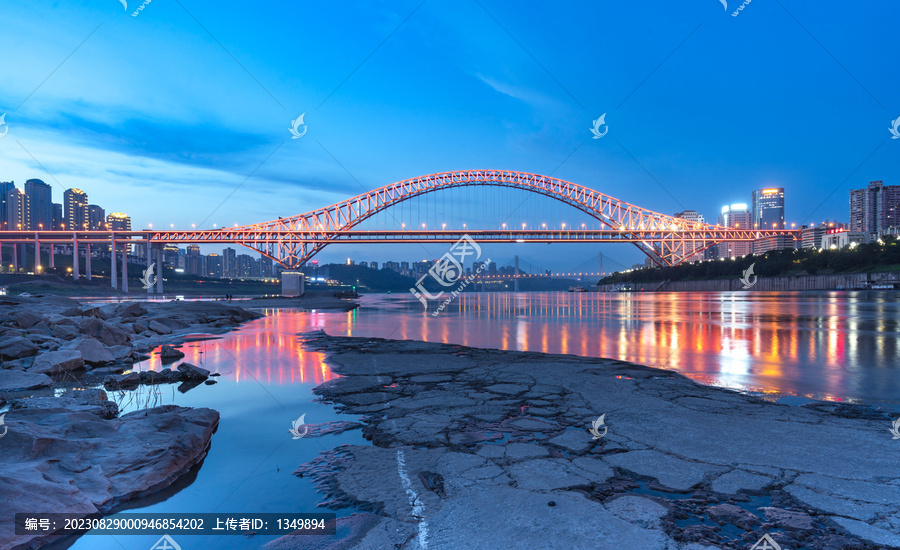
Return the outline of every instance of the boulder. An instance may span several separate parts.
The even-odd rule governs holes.
[[[106,392],[98,389],[89,389],[85,390],[71,390],[59,396],[49,397],[33,397],[15,400],[10,407],[12,411],[27,409],[60,409],[67,411],[89,412],[105,419],[115,418],[118,414],[119,410],[116,403],[108,400]]]
[[[150,385],[176,382],[180,380],[180,375],[181,374],[166,368],[160,371],[143,371],[139,373],[141,384],[150,384]]]
[[[135,319],[132,324],[132,328],[135,333],[142,333],[149,330],[148,325],[148,321],[141,319]]]
[[[26,338],[22,337],[12,337],[0,341],[0,358],[5,359],[16,359],[34,355],[38,353],[38,346]]]
[[[140,384],[141,380],[140,373],[136,372],[131,372],[127,374],[112,374],[106,377],[103,381],[103,385],[108,389],[130,389],[135,388]]]
[[[172,333],[172,329],[167,326],[159,321],[153,319],[148,325],[149,330],[151,330],[159,334],[166,335]]]
[[[101,307],[87,307],[79,310],[78,316],[85,317],[97,318],[103,320],[109,319],[110,315],[105,312]]]
[[[200,381],[205,380],[209,377],[210,371],[200,367],[187,363],[182,363],[176,367],[177,371],[182,374],[185,379],[190,380],[196,380]]]
[[[92,365],[101,365],[115,360],[114,356],[98,340],[91,338],[83,338],[72,341],[64,347],[68,349],[74,349],[80,351],[85,362]]]
[[[170,363],[185,356],[184,353],[179,350],[173,346],[169,345],[163,345],[160,349],[160,357],[163,362],[168,362]]]
[[[27,329],[42,321],[42,317],[33,312],[26,310],[17,312],[12,318],[13,322],[20,328]]]
[[[51,333],[53,337],[63,340],[71,340],[81,335],[76,326],[65,324],[57,324],[53,326]]]
[[[0,392],[10,392],[31,390],[49,386],[52,384],[52,379],[44,374],[23,372],[11,370],[0,370]]]
[[[29,369],[30,373],[53,374],[65,371],[75,370],[84,366],[84,361],[80,351],[72,349],[66,349],[46,353],[39,355]]]
[[[30,334],[35,334],[50,335],[51,331],[47,324],[42,321],[35,324],[30,327],[26,332]]]
[[[130,335],[126,333],[118,327],[101,319],[95,318],[86,318],[78,323],[79,328],[83,334],[90,336],[109,346],[127,344],[130,340]]]
[[[118,361],[130,358],[132,354],[132,346],[123,345],[121,346],[112,346],[107,349],[108,353],[112,356],[115,361]]]
[[[120,304],[116,311],[116,315],[117,315],[123,318],[136,317],[146,314],[147,310],[139,303],[135,302],[125,302]]]

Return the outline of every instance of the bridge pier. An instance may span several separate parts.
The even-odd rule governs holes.
[[[34,266],[34,271],[35,275],[40,274],[40,247],[38,234],[39,233],[35,232],[34,243],[35,253],[34,262],[35,268]]]
[[[73,233],[73,280],[79,280],[79,256],[77,234]]]
[[[91,245],[89,242],[86,246],[86,256],[85,260],[86,264],[86,279],[90,282],[92,277],[91,266]]]
[[[111,286],[114,290],[118,288],[117,278],[116,259],[116,243],[114,233],[111,236],[111,250],[110,257],[111,277],[110,275],[111,282]]]
[[[163,245],[161,244],[157,246],[157,262],[159,269],[157,276],[156,287],[156,294],[163,294]]]
[[[147,264],[148,270],[152,263],[152,246],[149,237],[146,241]],[[146,290],[149,295],[153,292],[153,285],[148,285]],[[149,283],[149,281],[146,281],[145,284]]]
[[[519,292],[519,259],[518,255],[515,255],[515,273],[514,290],[515,292]]]
[[[124,293],[128,293],[128,267],[127,263],[128,241],[123,243],[121,264],[122,274],[122,286],[121,288]]]
[[[54,244],[50,244],[50,250],[49,267],[51,268],[55,268],[55,251]]]
[[[18,245],[14,243],[12,246],[13,247],[12,252],[12,256],[13,272],[16,273],[18,272]]]

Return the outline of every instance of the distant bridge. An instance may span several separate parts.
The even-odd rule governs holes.
[[[766,236],[789,235],[795,240],[799,238],[799,230],[777,229],[736,229],[695,222],[647,210],[580,185],[556,178],[530,173],[499,170],[467,170],[431,174],[394,183],[317,210],[294,216],[256,224],[200,230],[82,231],[0,231],[0,245],[30,243],[36,246],[62,244],[89,247],[93,244],[109,244],[120,250],[122,246],[142,241],[148,243],[148,260],[152,259],[152,250],[156,248],[158,264],[162,264],[161,245],[199,243],[238,244],[258,252],[289,269],[298,269],[329,244],[452,243],[467,235],[478,243],[604,243],[621,242],[634,244],[660,266],[676,265],[718,243],[728,241],[749,241]],[[428,193],[468,186],[488,186],[518,189],[552,198],[576,209],[599,221],[605,229],[565,228],[565,224],[559,229],[517,229],[498,223],[498,229],[420,229],[416,223],[398,230],[367,230],[359,228],[362,222],[405,201]],[[77,279],[79,267],[76,257],[73,270]],[[161,280],[156,291],[161,292]]]

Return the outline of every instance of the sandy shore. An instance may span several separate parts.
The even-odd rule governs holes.
[[[267,545],[268,549],[402,548],[459,549],[627,549],[658,550],[748,549],[767,533],[785,550],[900,548],[900,440],[891,439],[891,418],[876,409],[824,402],[792,408],[722,389],[702,386],[676,373],[611,360],[478,349],[407,341],[335,337],[313,332],[304,336],[306,347],[327,352],[332,370],[344,376],[317,387],[316,393],[346,413],[365,415],[364,435],[373,446],[340,446],[296,471],[315,480],[328,507],[352,506],[364,511],[339,520],[338,534],[332,538],[284,537]],[[597,438],[587,430],[604,414]]]

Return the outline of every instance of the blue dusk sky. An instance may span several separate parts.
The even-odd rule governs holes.
[[[723,204],[749,202],[753,188],[785,187],[788,224],[848,219],[848,190],[875,180],[900,185],[900,140],[891,140],[890,123],[900,116],[900,76],[897,44],[900,3],[886,0],[863,2],[759,0],[742,5],[736,0],[697,0],[689,2],[502,2],[495,0],[362,2],[157,0],[146,2],[118,0],[66,1],[4,1],[4,38],[0,43],[0,114],[5,113],[6,133],[0,140],[0,181],[40,178],[54,186],[55,203],[70,186],[85,190],[92,203],[131,215],[134,227],[207,227],[258,222],[309,211],[398,180],[451,169],[492,168],[551,174],[661,213],[695,209],[713,223]],[[516,253],[536,268],[594,270],[600,249],[614,270],[642,261],[644,255],[630,245],[493,245],[487,253],[504,264]],[[407,260],[441,256],[446,246],[345,247],[327,247],[318,260]],[[303,112],[307,133],[294,141],[287,128]],[[592,140],[591,123],[605,112],[608,134]],[[517,215],[511,202],[496,221]]]

